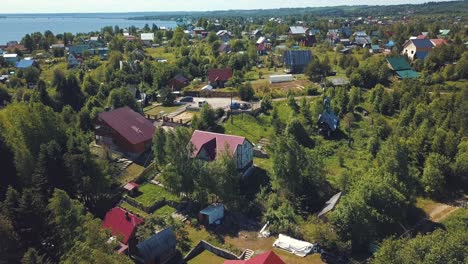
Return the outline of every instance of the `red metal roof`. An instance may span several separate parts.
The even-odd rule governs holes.
[[[223,81],[227,81],[232,77],[233,73],[232,69],[227,68],[225,69],[210,69],[208,72],[208,78],[210,82]]]
[[[119,235],[123,237],[121,242],[124,244],[127,244],[129,240],[135,232],[136,228],[139,224],[143,224],[144,220],[135,215],[132,214],[121,208],[113,208],[107,213],[101,226],[105,229],[110,229],[113,236],[119,236]]]
[[[228,147],[231,154],[234,154],[236,150],[238,145],[242,145],[246,139],[245,137],[230,135],[221,134],[203,131],[196,130],[193,134],[191,139],[191,143],[193,144],[195,149],[193,155],[195,157],[199,155],[200,150],[204,147],[207,152],[207,156],[212,158],[213,160],[218,154],[222,154],[226,146]]]
[[[134,189],[139,187],[139,185],[133,182],[131,182],[127,183],[124,187],[124,189],[129,190],[127,191],[132,191]]]
[[[123,137],[132,144],[138,144],[152,139],[155,129],[154,125],[144,117],[138,113],[134,111],[128,107],[122,107],[124,108],[119,108],[112,111],[100,113],[99,118]]]
[[[225,264],[286,264],[283,260],[272,251],[267,251],[269,252],[264,253],[253,258],[248,260],[227,260],[223,263]]]

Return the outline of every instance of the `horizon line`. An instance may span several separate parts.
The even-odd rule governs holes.
[[[270,10],[291,9],[297,9],[318,8],[322,8],[355,7],[361,6],[366,7],[374,7],[397,6],[402,6],[406,5],[413,6],[421,5],[431,3],[439,3],[460,2],[464,2],[464,0],[450,0],[446,1],[438,1],[440,2],[429,1],[421,3],[389,4],[383,4],[371,5],[367,4],[347,5],[338,5],[316,6],[294,7],[262,8],[246,9],[222,9],[214,10],[216,9],[196,10],[184,11],[180,10],[152,11],[131,11],[127,12],[125,11],[107,12],[103,11],[89,12],[62,12],[56,13],[42,12],[20,13],[0,13],[0,16],[5,15],[48,15],[71,14],[120,14],[143,13],[192,13],[215,12],[242,11],[266,11]]]

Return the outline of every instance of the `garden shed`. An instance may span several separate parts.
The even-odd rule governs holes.
[[[199,212],[199,221],[201,224],[208,225],[219,223],[224,217],[224,213],[225,209],[223,204],[212,204]]]

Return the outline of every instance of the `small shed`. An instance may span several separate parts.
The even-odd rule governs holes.
[[[205,225],[210,225],[215,223],[219,223],[224,217],[224,213],[225,209],[223,204],[212,204],[199,212],[199,222]]]
[[[127,191],[129,195],[133,196],[137,191],[138,193],[138,189],[139,185],[133,182],[130,182],[126,184],[123,188]]]

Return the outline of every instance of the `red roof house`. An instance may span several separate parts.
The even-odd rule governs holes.
[[[135,215],[132,214],[121,208],[113,208],[107,213],[103,221],[102,226],[105,229],[110,229],[112,236],[122,236],[122,243],[126,245],[133,237],[136,231],[136,227],[144,222],[144,220]]]
[[[196,130],[192,135],[191,142],[194,147],[193,157],[205,160],[212,161],[226,152],[231,155],[236,161],[238,169],[243,170],[249,168],[253,165],[253,144],[244,137],[214,133]]]
[[[267,251],[269,252],[264,253],[253,258],[248,260],[227,260],[223,263],[225,264],[286,264],[283,260],[272,251]]]
[[[106,145],[112,148],[116,147],[121,151],[131,157],[137,157],[146,150],[151,147],[152,139],[155,129],[154,125],[144,117],[128,107],[123,107],[112,111],[104,112],[99,114],[95,121],[95,127],[96,143]]]
[[[215,88],[224,88],[225,82],[232,78],[233,74],[233,73],[232,69],[228,68],[224,68],[226,69],[210,69],[208,72],[208,79],[210,83],[210,85],[214,87]]]

